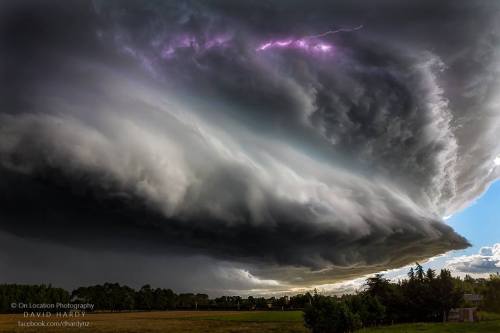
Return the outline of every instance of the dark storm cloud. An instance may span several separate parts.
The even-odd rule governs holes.
[[[176,256],[205,254],[207,266],[234,267],[251,288],[253,283],[271,289],[277,280],[282,286],[311,285],[397,267],[469,244],[441,221],[441,217],[458,211],[481,193],[499,174],[492,161],[500,152],[494,135],[498,129],[498,40],[497,29],[498,6],[488,3],[444,2],[437,6],[429,2],[366,4],[362,2],[267,2],[253,5],[231,2],[109,2],[45,3],[3,4],[1,15],[2,100],[0,118],[0,229],[12,235],[98,251],[132,252],[131,256]],[[363,29],[323,38],[334,46],[332,54],[317,54],[296,49],[255,50],[259,44],[274,38],[299,38],[345,25],[352,27],[363,24]]]
[[[2,283],[33,284],[43,283],[56,285],[70,290],[79,286],[101,284],[105,281],[115,281],[139,289],[145,282],[153,286],[165,286],[179,292],[202,292],[214,296],[226,293],[244,294],[253,290],[273,288],[277,286],[275,281],[259,279],[253,276],[245,269],[237,267],[233,264],[215,260],[205,256],[163,256],[154,256],[137,253],[128,253],[77,248],[73,246],[66,246],[29,238],[28,239],[0,233],[0,268]]]

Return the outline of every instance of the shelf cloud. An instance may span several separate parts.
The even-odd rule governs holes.
[[[0,20],[3,97],[0,102],[0,229],[2,237],[39,244],[39,250],[79,259],[86,268],[97,268],[89,256],[116,263],[117,258],[131,258],[153,273],[168,261],[185,275],[195,275],[203,266],[211,277],[185,280],[204,290],[223,290],[217,278],[237,281],[229,289],[283,289],[329,283],[397,267],[470,245],[441,218],[458,212],[480,195],[499,175],[498,162],[499,99],[498,6],[489,2],[474,4],[465,1],[402,3],[387,1],[375,5],[358,2],[269,2],[253,5],[221,1],[172,3],[112,1],[72,3],[53,1],[43,6],[36,1],[1,5]],[[42,268],[22,266],[33,247],[8,254],[24,272]],[[168,283],[184,288],[180,273]],[[98,267],[103,279],[111,276],[102,262]],[[126,276],[127,265],[116,268]],[[147,278],[135,275],[133,283]]]

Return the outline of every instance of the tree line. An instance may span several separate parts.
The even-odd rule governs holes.
[[[30,285],[8,284],[0,285],[0,312],[17,312],[23,309],[12,309],[11,304],[19,302],[28,303],[92,303],[96,311],[177,310],[281,310],[305,309],[306,321],[311,324],[323,316],[318,313],[330,313],[335,310],[344,316],[345,321],[351,321],[353,325],[368,326],[391,323],[426,321],[440,321],[446,319],[450,309],[459,306],[467,306],[463,299],[463,293],[476,293],[485,296],[481,306],[486,310],[500,312],[500,277],[494,275],[489,279],[474,279],[468,276],[463,279],[452,277],[449,271],[441,270],[439,274],[430,269],[424,272],[423,267],[417,264],[416,268],[411,268],[406,279],[396,282],[391,282],[382,275],[376,275],[366,280],[364,290],[351,295],[345,295],[341,297],[327,296],[309,292],[293,296],[273,297],[268,298],[260,297],[223,296],[210,299],[207,294],[195,293],[176,293],[170,289],[156,288],[146,285],[137,290],[127,286],[114,283],[77,288],[71,292],[48,285]]]
[[[56,288],[50,285],[32,285],[4,284],[0,285],[0,312],[6,313],[11,312],[23,312],[23,309],[10,307],[12,303],[52,304],[61,303],[89,303],[94,305],[94,311],[123,311],[180,310],[278,310],[303,309],[313,296],[309,293],[293,296],[274,297],[266,298],[249,296],[245,298],[238,296],[223,296],[210,299],[207,294],[197,293],[183,293],[177,294],[170,289],[158,288],[153,288],[149,285],[142,286],[138,291],[128,286],[115,283],[103,283],[105,284],[76,288],[71,293],[61,288]]]
[[[315,292],[310,303],[304,310],[305,325],[314,333],[341,333],[352,332],[358,328],[398,323],[419,322],[433,322],[446,321],[452,308],[474,306],[464,301],[464,293],[470,293],[481,294],[484,298],[479,307],[484,310],[500,312],[500,276],[492,274],[489,279],[477,279],[467,276],[463,279],[452,276],[449,270],[442,269],[438,275],[432,268],[425,271],[422,266],[417,263],[415,268],[410,268],[407,278],[394,283],[379,274],[367,279],[364,290],[353,295],[345,295],[341,297],[321,295]]]

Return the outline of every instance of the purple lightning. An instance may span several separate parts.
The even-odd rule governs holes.
[[[233,35],[230,33],[220,33],[209,36],[198,36],[188,33],[175,35],[165,40],[157,39],[152,41],[153,53],[149,52],[144,52],[129,45],[121,45],[122,52],[139,60],[142,67],[154,76],[157,75],[155,68],[159,60],[168,61],[177,58],[179,54],[184,55],[189,52],[195,55],[201,55],[213,49],[220,49],[231,48],[233,44]],[[322,38],[327,36],[342,32],[352,32],[363,28],[363,25],[352,28],[343,28],[327,31],[320,34],[300,37],[301,38],[291,38],[272,40],[267,41],[259,45],[255,50],[259,52],[275,48],[290,49],[296,49],[313,54],[332,54],[334,49],[333,44],[322,41]]]
[[[358,30],[364,28],[361,24],[360,26],[353,28],[343,28],[335,30],[332,30],[316,35],[307,36],[296,39],[291,38],[276,40],[267,41],[263,43],[257,47],[256,51],[263,51],[268,49],[277,48],[289,48],[300,49],[308,52],[319,53],[330,53],[333,49],[333,45],[320,41],[319,39],[326,36],[342,32],[350,32]]]

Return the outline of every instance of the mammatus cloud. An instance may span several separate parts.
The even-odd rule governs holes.
[[[498,122],[498,61],[496,23],[497,7],[445,4],[446,10],[423,3],[425,13],[434,10],[440,21],[415,14],[413,31],[402,37],[383,16],[376,19],[350,12],[359,5],[314,3],[309,6],[277,2],[265,7],[224,3],[82,2],[78,20],[64,3],[55,2],[43,9],[30,2],[3,8],[1,57],[11,66],[4,66],[2,80],[9,85],[0,106],[0,229],[7,234],[90,252],[111,251],[116,256],[148,256],[178,263],[177,258],[186,258],[186,268],[177,271],[197,273],[190,263],[209,269],[211,276],[229,276],[238,282],[233,289],[287,289],[328,283],[401,266],[469,245],[467,241],[442,222],[441,217],[455,213],[479,195],[500,173],[494,162],[500,152],[496,138]],[[364,28],[330,34],[317,34],[331,29],[333,20]],[[398,13],[401,21],[408,21],[408,8],[388,2],[385,6]],[[462,38],[441,49],[442,41],[458,33],[447,26],[459,28]],[[305,48],[299,46],[305,35],[314,37]],[[206,282],[205,287],[221,288],[213,278]],[[19,17],[30,17],[29,26]],[[319,45],[332,46],[324,53]],[[301,10],[310,14],[295,17]]]
[[[447,266],[451,269],[459,273],[480,274],[493,274],[500,271],[500,242],[490,247],[482,247],[478,254],[453,258],[447,262]]]

